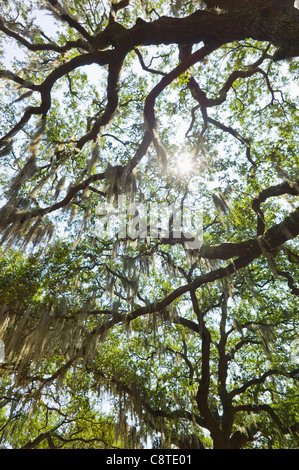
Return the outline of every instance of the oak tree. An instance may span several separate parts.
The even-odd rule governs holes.
[[[2,444],[18,448],[128,448],[147,447],[189,449],[294,448],[298,443],[298,358],[299,232],[298,99],[299,5],[291,0],[233,0],[199,1],[122,0],[118,2],[87,0],[3,0],[0,6],[1,103],[0,314],[0,338],[6,352],[1,364],[1,407],[0,424]]]

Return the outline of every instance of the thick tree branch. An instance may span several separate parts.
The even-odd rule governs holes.
[[[232,399],[237,396],[246,392],[250,387],[264,383],[267,379],[269,377],[275,376],[276,375],[280,375],[288,378],[292,378],[296,377],[299,373],[299,369],[295,369],[290,372],[288,372],[283,370],[275,369],[271,369],[266,372],[261,376],[253,379],[243,384],[242,386],[232,390],[229,394],[230,399]]]
[[[240,257],[225,267],[214,270],[200,276],[190,283],[179,287],[173,291],[161,300],[152,303],[143,307],[139,307],[126,315],[115,315],[113,319],[105,323],[94,329],[91,335],[101,335],[118,323],[125,322],[129,322],[143,315],[161,311],[168,307],[172,302],[186,293],[194,291],[207,283],[222,279],[234,274],[244,267],[248,266],[251,262],[263,253],[262,244],[267,249],[273,250],[289,239],[299,234],[299,209],[289,216],[280,224],[268,230],[258,243],[258,241],[250,242],[244,250],[248,256]],[[217,246],[210,250],[216,249],[217,252]]]
[[[273,43],[278,49],[273,59],[280,60],[287,57],[296,57],[299,53],[299,42],[298,38],[299,24],[299,11],[293,7],[285,9],[277,9],[274,2],[255,1],[251,2],[242,2],[242,5],[229,11],[225,10],[199,10],[185,18],[176,18],[163,16],[156,20],[149,22],[139,19],[131,29],[127,29],[114,22],[109,24],[107,28],[95,38],[94,43],[100,48],[107,47],[110,43],[115,47],[125,44],[131,51],[134,47],[163,44],[193,44],[203,42],[207,44],[217,43],[221,45],[231,42],[250,38]]]
[[[101,128],[107,125],[112,119],[118,107],[119,102],[119,98],[118,94],[119,90],[119,79],[124,57],[123,55],[115,55],[112,60],[110,58],[109,65],[109,71],[107,85],[107,104],[105,109],[102,115],[98,118],[90,131],[84,136],[79,139],[76,146],[78,149],[82,149],[83,147],[88,141],[93,140],[95,141],[99,132]]]
[[[69,13],[58,1],[59,0],[46,0],[46,3],[48,3],[50,8],[49,9],[54,12],[57,16],[69,24],[69,26],[75,29],[90,43],[92,43],[92,37],[80,23],[71,15]]]
[[[220,268],[200,276],[190,283],[179,287],[173,291],[163,299],[144,307],[141,307],[128,314],[127,318],[128,322],[141,315],[159,311],[170,305],[173,301],[187,292],[197,289],[207,283],[224,278],[235,273],[244,267],[248,266],[253,260],[265,252],[274,250],[284,243],[288,240],[293,238],[299,234],[299,208],[292,213],[282,222],[271,228],[259,239],[250,240],[242,244],[222,244],[218,246],[210,247],[204,247],[203,253],[208,259],[211,255],[213,259],[227,259],[236,256],[237,252],[243,255],[225,267]]]
[[[105,65],[113,61],[115,57],[113,51],[96,51],[98,52],[89,53],[77,56],[72,59],[68,62],[53,70],[43,82],[39,85],[30,85],[30,88],[40,92],[41,96],[41,106],[30,107],[26,110],[18,123],[7,133],[0,140],[0,147],[6,144],[8,140],[16,135],[29,121],[33,115],[46,115],[51,106],[51,92],[53,87],[57,80],[79,67],[96,63],[100,65]],[[24,80],[23,85],[28,88],[27,82]]]
[[[186,61],[182,62],[169,73],[164,75],[160,81],[151,91],[146,98],[144,108],[144,118],[146,130],[142,142],[139,147],[134,156],[126,166],[124,171],[130,173],[138,164],[144,156],[149,146],[154,140],[159,144],[159,138],[156,127],[155,104],[157,98],[164,90],[168,86],[178,77],[197,62],[202,60],[218,46],[206,46],[191,54]]]
[[[291,427],[287,426],[285,426],[278,416],[275,411],[270,405],[264,404],[260,405],[250,404],[246,404],[244,405],[238,405],[234,407],[234,413],[243,412],[249,412],[257,413],[266,412],[271,418],[278,427],[280,431],[284,434],[288,434],[290,431]]]
[[[272,197],[277,197],[286,194],[292,195],[296,196],[299,195],[299,179],[291,181],[285,181],[278,185],[267,188],[260,192],[258,196],[254,198],[252,202],[252,206],[253,210],[257,213],[258,218],[257,219],[257,234],[258,236],[263,234],[265,229],[265,224],[264,215],[260,207],[263,202]]]
[[[242,242],[224,242],[218,245],[209,246],[204,244],[198,250],[198,255],[203,258],[208,259],[216,259],[227,260],[236,256],[243,257],[250,255],[258,256],[266,251],[270,252],[279,247],[288,240],[294,238],[299,235],[299,230],[297,226],[299,222],[299,208],[288,215],[284,221],[274,226],[264,233],[255,238],[250,239]],[[173,236],[171,232],[169,237],[161,238],[160,243],[167,245],[183,244],[195,240],[194,238],[182,233],[181,237]],[[272,187],[265,190],[269,197],[286,193],[285,188],[290,187],[289,183],[283,184],[278,187]],[[294,195],[296,190],[291,182],[292,189]]]
[[[207,427],[204,419],[198,415],[193,413],[186,410],[166,410],[154,408],[150,403],[146,396],[142,392],[141,388],[137,386],[131,386],[127,385],[124,381],[114,376],[107,376],[102,372],[98,369],[94,369],[87,367],[88,371],[93,373],[98,378],[117,387],[117,390],[121,390],[133,398],[134,402],[138,403],[137,409],[141,407],[154,418],[164,418],[168,420],[175,420],[180,418],[192,422],[196,422],[200,426],[205,428]]]
[[[196,399],[199,411],[207,424],[214,442],[219,438],[220,431],[219,424],[216,419],[210,408],[208,401],[211,375],[210,366],[210,357],[211,335],[206,325],[201,311],[200,310],[195,291],[191,290],[190,292],[193,309],[199,321],[201,338],[201,374]]]
[[[162,17],[151,23],[142,22],[137,24],[131,29],[132,39],[135,45],[172,44],[198,43],[202,41],[207,44],[216,43],[223,44],[249,38],[270,42],[279,48],[274,57],[275,61],[287,57],[294,57],[299,55],[299,42],[298,38],[299,24],[299,11],[294,8],[289,8],[285,10],[277,9],[272,2],[254,1],[256,2],[243,2],[242,7],[226,12],[199,10],[186,18],[174,18]]]

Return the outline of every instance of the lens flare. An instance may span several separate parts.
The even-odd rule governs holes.
[[[191,157],[189,156],[183,155],[178,157],[177,167],[181,175],[187,176],[191,174],[194,169],[194,163]]]

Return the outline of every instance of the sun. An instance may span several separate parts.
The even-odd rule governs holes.
[[[191,175],[195,168],[194,167],[194,162],[190,155],[181,155],[179,156],[178,157],[177,164],[177,168],[181,176],[187,176]]]

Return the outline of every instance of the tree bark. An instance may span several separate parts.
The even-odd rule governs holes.
[[[217,44],[221,45],[231,42],[251,38],[256,40],[269,42],[278,48],[273,59],[279,60],[289,57],[295,57],[299,55],[299,11],[290,2],[268,1],[263,2],[259,0],[244,2],[225,1],[211,2],[206,3],[222,5],[227,9],[222,10],[212,9],[199,10],[185,18],[176,18],[163,16],[153,22],[147,22],[139,18],[131,29],[127,29],[115,22],[109,24],[107,28],[96,36],[94,40],[94,46],[99,48],[111,45],[132,51],[133,47],[163,44],[193,44],[201,42],[208,44]]]

